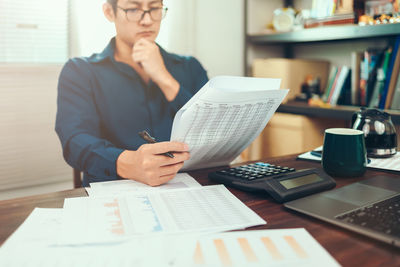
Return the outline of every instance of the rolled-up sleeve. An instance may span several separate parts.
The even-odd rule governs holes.
[[[185,63],[186,64],[185,69],[188,69],[189,71],[191,82],[191,87],[185,86],[181,86],[177,95],[174,100],[170,102],[173,109],[177,112],[193,95],[197,93],[197,92],[203,85],[207,83],[208,79],[207,73],[205,69],[203,68],[201,64],[197,59],[193,57],[189,57]]]
[[[101,138],[100,125],[100,118],[95,105],[93,94],[94,83],[91,81],[90,64],[86,61],[82,59],[72,59],[66,63],[59,77],[57,103],[56,130],[62,145],[63,151],[63,155],[67,163],[73,167],[90,175],[103,180],[117,180],[116,161],[123,149],[117,147],[105,139]]]

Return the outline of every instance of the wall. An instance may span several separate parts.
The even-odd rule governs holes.
[[[19,184],[19,188],[11,189],[10,185],[0,184],[0,199],[11,198],[72,188],[72,169],[63,161],[60,144],[54,130],[56,87],[59,71],[62,65],[42,66],[45,70],[48,66],[52,71],[43,71],[36,75],[28,68],[36,69],[36,66],[16,66],[3,68],[5,74],[12,69],[14,79],[10,81],[10,75],[5,75],[10,83],[2,89],[11,92],[18,87],[18,82],[34,96],[31,100],[24,98],[18,99],[18,95],[12,96],[14,100],[7,100],[3,97],[3,103],[10,106],[9,117],[2,117],[9,122],[9,118],[21,115],[18,125],[12,129],[3,124],[1,139],[15,154],[3,152],[5,158],[0,165],[0,180],[15,179]],[[196,56],[207,70],[210,78],[217,75],[243,75],[243,0],[221,0],[217,1],[205,0],[164,0],[165,5],[169,8],[167,16],[163,21],[161,31],[157,41],[170,52]],[[101,52],[115,33],[114,25],[106,20],[102,11],[103,0],[69,0],[69,57],[82,56],[88,56],[95,52]],[[29,138],[25,138],[20,144],[21,149],[16,149],[18,144],[16,134],[25,134],[29,133]],[[42,109],[35,109],[35,103],[41,104],[45,111],[39,121],[34,112],[42,112]],[[31,144],[29,154],[24,154],[24,147],[28,147],[27,143]],[[4,165],[8,162],[14,168],[5,169]],[[38,127],[46,131],[31,132]],[[20,95],[29,97],[29,94],[19,91]],[[49,140],[44,147],[39,143],[46,142],[42,139]],[[22,70],[34,75],[28,76],[24,75]],[[38,134],[37,138],[31,134]],[[8,140],[15,140],[12,144]],[[2,108],[3,115],[6,114]],[[15,77],[25,77],[21,79]],[[22,181],[26,177],[26,182]]]
[[[243,11],[244,4],[243,0],[164,0],[164,4],[168,7],[168,12],[162,23],[161,30],[157,42],[167,50],[179,54],[196,56],[207,70],[210,77],[218,75],[243,75],[243,48],[244,44]],[[71,0],[70,56],[87,56],[94,52],[99,52],[105,47],[109,40],[115,33],[114,26],[105,19],[101,9],[103,0]]]

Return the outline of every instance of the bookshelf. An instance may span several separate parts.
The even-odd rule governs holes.
[[[310,106],[302,102],[290,101],[287,103],[282,105],[278,108],[278,112],[302,115],[320,118],[328,118],[342,120],[351,121],[352,116],[354,112],[359,111],[360,108],[355,106],[338,106],[334,108],[326,108]],[[386,111],[391,115],[391,118],[394,124],[400,125],[400,111],[395,110]]]
[[[281,33],[263,33],[261,20],[267,21],[272,19],[273,9],[284,6],[292,6],[301,8],[309,6],[312,0],[297,0],[291,1],[285,0],[274,0],[270,1],[262,0],[244,0],[244,24],[245,36],[244,53],[245,75],[252,76],[251,65],[254,59],[259,57],[264,58],[272,57],[293,58],[307,58],[308,55],[304,55],[303,51],[311,51],[314,47],[318,49],[319,59],[326,59],[330,61],[338,56],[350,58],[349,49],[356,49],[360,46],[361,51],[371,47],[383,48],[391,43],[393,44],[396,37],[400,35],[400,23],[396,24],[366,25],[367,26],[349,25],[326,26]],[[282,112],[296,113],[311,116],[315,112],[321,112],[302,103],[297,104],[292,102],[289,104],[283,104],[279,111]],[[349,116],[343,116],[343,110],[357,110],[359,107],[344,107],[337,106],[329,108],[333,111],[321,113],[336,118],[347,119]],[[387,110],[388,113],[395,117],[394,124],[400,124],[397,118],[397,111]],[[343,62],[343,58],[341,62],[331,62],[337,65],[346,65],[350,66],[349,62]],[[268,13],[259,12],[259,9],[268,10]],[[335,117],[334,113],[335,111],[339,112]],[[324,55],[324,48],[326,51]],[[339,54],[343,51],[342,55]]]
[[[362,26],[354,25],[332,26],[327,26],[300,30],[291,32],[270,34],[247,34],[247,42],[251,44],[263,45],[274,44],[288,44],[307,43],[318,42],[337,41],[350,40],[374,38],[391,37],[398,35],[400,35],[400,24],[384,24],[380,25],[374,25]]]
[[[244,31],[245,35],[244,46],[244,68],[246,76],[252,76],[252,65],[254,60],[258,58],[279,58],[298,59],[325,60],[336,66],[351,65],[351,53],[355,51],[363,51],[372,47],[382,49],[393,43],[396,37],[400,35],[400,24],[390,24],[359,26],[355,25],[344,25],[326,26],[281,33],[267,33],[266,26],[268,22],[272,21],[273,11],[277,8],[288,6],[294,7],[299,9],[311,7],[312,0],[244,0]],[[361,108],[357,106],[334,106],[329,108],[313,107],[308,105],[304,102],[289,101],[278,108],[278,112],[270,122],[255,143],[254,147],[250,147],[250,155],[252,149],[256,151],[254,158],[265,157],[294,153],[312,149],[322,144],[324,129],[332,127],[350,127],[352,115]],[[400,132],[400,110],[384,110],[390,114],[399,134]],[[285,142],[276,142],[276,140],[285,140]]]

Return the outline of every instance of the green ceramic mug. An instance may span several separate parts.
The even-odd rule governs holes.
[[[322,157],[322,165],[326,173],[332,176],[347,177],[362,176],[366,170],[367,160],[367,156],[363,131],[346,128],[333,128],[325,130]]]

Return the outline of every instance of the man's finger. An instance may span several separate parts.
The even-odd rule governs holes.
[[[173,173],[173,174],[162,176],[160,176],[158,181],[160,185],[163,184],[167,183],[169,181],[175,177],[176,175],[176,173]]]
[[[161,154],[162,158],[158,157],[157,160],[159,160],[158,165],[161,166],[166,166],[181,163],[182,161],[182,163],[190,158],[190,153],[188,152],[176,152],[171,154],[175,155],[174,156],[174,158],[171,158]]]
[[[182,168],[184,163],[182,162],[181,162],[174,164],[165,166],[161,166],[159,169],[159,172],[160,176],[164,176],[168,175],[175,174]]]

